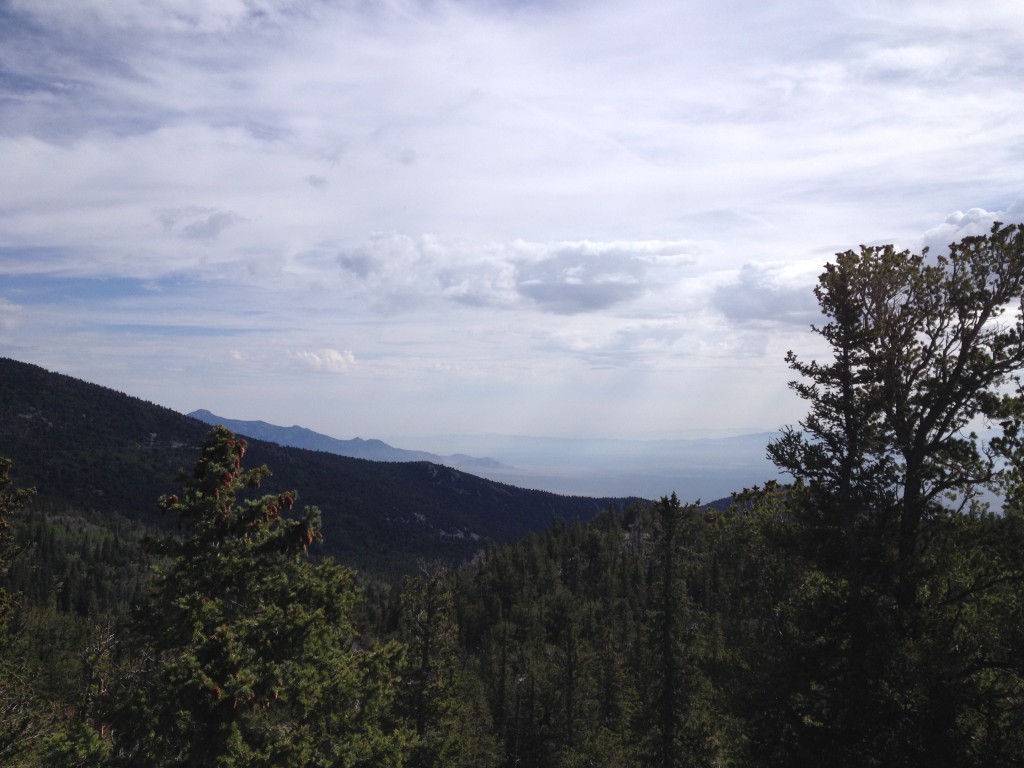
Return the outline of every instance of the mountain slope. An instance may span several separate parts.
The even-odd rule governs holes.
[[[609,505],[622,506],[625,500],[570,497],[512,487],[428,462],[382,463],[249,440],[248,465],[268,464],[273,473],[264,488],[268,493],[297,488],[302,503],[318,505],[323,512],[324,550],[344,562],[381,573],[395,573],[412,567],[419,558],[459,562],[480,549],[486,541],[507,542],[546,527],[555,519],[589,519]],[[197,420],[131,396],[13,360],[0,358],[0,454],[15,460],[14,481],[39,489],[37,505],[121,514],[151,524],[162,524],[156,501],[160,495],[177,490],[179,468],[191,468],[209,427]]]
[[[490,458],[478,458],[459,454],[447,456],[441,456],[433,453],[396,448],[380,440],[355,438],[350,440],[341,440],[298,426],[284,427],[261,421],[252,421],[229,419],[216,415],[204,409],[191,412],[187,415],[210,425],[221,424],[237,434],[286,446],[326,452],[348,457],[379,461],[405,462],[414,461],[426,461],[465,470],[498,468],[502,464]]]

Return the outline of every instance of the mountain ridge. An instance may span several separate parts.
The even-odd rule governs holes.
[[[503,466],[499,461],[485,457],[481,458],[460,454],[444,456],[424,451],[397,448],[377,439],[341,439],[332,437],[298,425],[287,427],[273,424],[260,420],[245,420],[231,419],[217,415],[205,409],[198,409],[186,415],[213,426],[220,424],[238,434],[271,442],[284,446],[323,451],[337,455],[376,461],[426,461],[468,471],[475,469],[496,469]]]

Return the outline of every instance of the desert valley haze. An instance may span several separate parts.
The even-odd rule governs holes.
[[[282,444],[381,461],[432,461],[513,485],[571,495],[657,498],[674,492],[690,501],[714,501],[742,489],[778,479],[779,471],[767,458],[766,446],[776,433],[714,438],[651,441],[487,435],[425,436],[418,438],[446,454],[401,449],[378,440],[339,440],[296,426],[286,428],[259,421],[251,422],[223,418],[202,409],[188,414],[208,424],[223,424],[241,434]],[[413,443],[417,438],[404,438]]]

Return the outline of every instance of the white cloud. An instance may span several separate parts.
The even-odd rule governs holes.
[[[351,371],[355,366],[356,360],[354,353],[348,350],[340,351],[333,349],[324,349],[316,351],[296,351],[293,356],[304,366],[314,371],[332,373],[343,373]]]
[[[21,306],[11,302],[0,296],[0,330],[12,330],[16,325],[22,312]]]
[[[982,208],[972,208],[966,211],[956,211],[948,216],[943,223],[926,231],[921,240],[921,244],[936,253],[947,252],[949,245],[966,237],[989,234],[994,223],[1012,224],[1024,222],[1024,197],[1020,197],[1003,211],[989,211]]]

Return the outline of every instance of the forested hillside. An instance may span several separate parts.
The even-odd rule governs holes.
[[[487,542],[511,542],[558,519],[589,519],[609,505],[623,506],[628,500],[570,497],[504,485],[429,462],[375,462],[249,440],[250,461],[271,466],[274,473],[265,481],[268,489],[301,489],[301,502],[320,507],[326,536],[322,552],[352,566],[382,574],[409,571],[419,558],[438,559],[454,565],[471,556]],[[148,526],[174,524],[160,513],[155,500],[175,487],[179,472],[189,466],[209,426],[197,420],[117,392],[13,360],[0,358],[0,454],[15,461],[14,475],[20,484],[37,488],[37,507],[51,510],[98,513],[98,518],[121,516]]]
[[[771,456],[793,481],[738,492],[728,510],[681,504],[675,496],[605,510],[589,521],[558,521],[513,543],[488,542],[460,565],[425,559],[399,580],[367,579],[316,550],[328,533],[319,509],[302,505],[290,490],[269,486],[254,447],[221,426],[202,436],[181,484],[158,497],[159,514],[177,522],[172,534],[146,536],[138,521],[118,516],[113,527],[49,512],[41,527],[30,492],[10,480],[10,461],[0,462],[0,557],[9,576],[0,598],[0,762],[5,765],[184,766],[452,766],[473,767],[680,766],[1018,766],[1024,763],[1024,388],[1024,226],[995,227],[988,236],[965,239],[940,258],[877,246],[836,255],[815,290],[826,321],[817,330],[833,354],[823,362],[787,357],[809,415],[770,446]],[[67,596],[64,582],[34,591],[25,570],[46,549],[97,582],[92,599]],[[990,439],[971,432],[980,423],[990,428]],[[994,493],[1002,504],[995,512],[984,501]]]

